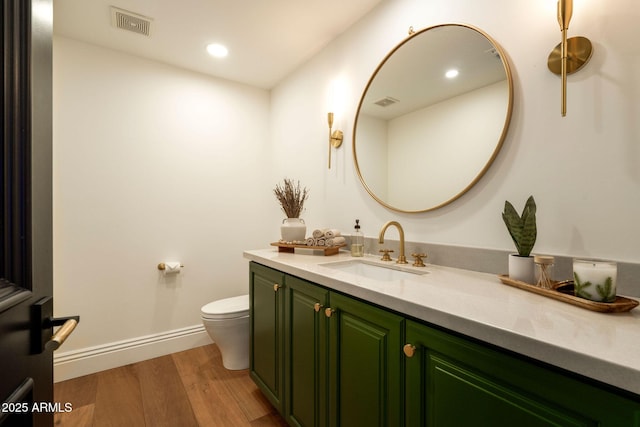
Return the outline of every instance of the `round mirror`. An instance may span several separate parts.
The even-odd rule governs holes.
[[[492,38],[482,31],[469,25],[445,24],[427,28],[411,35],[389,53],[374,72],[366,87],[359,103],[354,126],[353,147],[355,166],[361,182],[372,197],[387,208],[403,212],[426,212],[443,206],[459,198],[479,180],[492,163],[503,143],[511,118],[513,94],[513,84],[510,69],[503,50]]]

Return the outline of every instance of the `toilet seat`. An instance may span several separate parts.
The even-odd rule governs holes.
[[[245,317],[249,316],[249,294],[215,301],[205,305],[201,309],[201,315],[203,319],[214,320],[231,319]]]

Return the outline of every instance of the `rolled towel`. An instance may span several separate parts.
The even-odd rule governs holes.
[[[326,244],[326,239],[324,238],[317,238],[319,239],[315,239],[315,246],[325,246]]]
[[[341,232],[337,229],[327,229],[324,234],[325,237],[327,238],[331,238],[341,236]]]
[[[336,236],[338,237],[328,238],[326,240],[326,246],[339,246],[345,244],[346,241],[344,237],[340,236]]]
[[[313,232],[313,237],[317,239],[320,238],[324,237],[327,230],[328,229],[315,229]]]
[[[309,237],[305,239],[305,242],[306,246],[315,246],[315,239],[313,237]]]

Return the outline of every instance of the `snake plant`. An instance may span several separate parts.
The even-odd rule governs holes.
[[[537,235],[536,218],[536,204],[532,195],[527,200],[521,215],[519,215],[513,206],[509,201],[505,202],[504,212],[502,214],[503,219],[508,230],[515,244],[519,256],[526,257],[530,255],[536,240]]]

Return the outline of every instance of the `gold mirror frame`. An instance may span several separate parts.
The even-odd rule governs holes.
[[[505,140],[511,119],[513,107],[513,78],[507,57],[501,46],[490,36],[479,28],[466,24],[449,23],[432,26],[412,33],[389,52],[374,71],[363,92],[357,110],[354,125],[352,147],[355,167],[359,178],[362,184],[371,197],[386,208],[399,212],[408,213],[417,213],[433,211],[449,204],[458,199],[472,188],[482,177],[487,171],[497,156]],[[457,193],[437,204],[418,209],[403,209],[402,207],[394,206],[377,195],[366,182],[363,176],[358,160],[356,143],[358,130],[358,123],[366,96],[380,70],[387,64],[389,59],[400,49],[409,42],[429,31],[445,27],[458,27],[476,32],[487,40],[492,46],[502,63],[508,85],[508,102],[503,127],[495,147],[487,161],[481,169],[469,183]],[[406,184],[413,185],[413,181]]]

